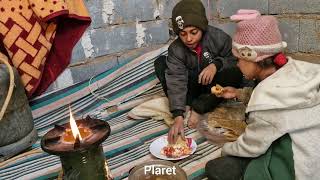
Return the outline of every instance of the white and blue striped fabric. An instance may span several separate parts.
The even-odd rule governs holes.
[[[104,152],[113,176],[116,179],[126,179],[130,169],[139,164],[148,161],[156,159],[149,153],[149,146],[152,141],[160,136],[165,135],[168,131],[168,127],[163,121],[143,120],[132,120],[127,117],[127,112],[135,105],[162,93],[163,93],[159,82],[154,73],[153,61],[159,56],[167,54],[168,45],[145,54],[127,63],[112,69],[101,74],[92,79],[52,93],[44,95],[31,101],[31,104],[35,125],[38,131],[39,137],[38,141],[33,145],[31,149],[19,158],[13,158],[8,161],[0,163],[0,180],[31,179],[56,179],[61,171],[61,166],[59,157],[41,151],[40,142],[42,136],[51,129],[56,124],[63,124],[69,121],[69,116],[68,107],[71,107],[76,119],[88,115],[107,121],[111,127],[111,135],[102,144]],[[195,154],[176,163],[184,169],[190,179],[202,179],[204,176],[204,168],[207,161],[216,157],[219,155],[218,147],[210,144],[196,131],[185,128],[186,134],[197,142],[198,148]]]

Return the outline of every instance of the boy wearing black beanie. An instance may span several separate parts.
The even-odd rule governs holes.
[[[231,51],[232,47],[232,40],[229,35],[217,28],[208,25],[208,21],[205,12],[205,8],[200,0],[182,0],[173,8],[172,15],[172,23],[174,32],[179,36],[169,47],[168,52],[168,57],[162,56],[155,61],[155,71],[169,100],[170,110],[173,115],[175,122],[168,134],[168,139],[169,143],[175,143],[179,134],[184,138],[183,114],[186,110],[186,107],[190,106],[192,110],[188,123],[189,127],[194,128],[195,124],[202,114],[211,111],[223,100],[210,93],[211,87],[217,84],[225,86],[239,87],[242,81],[242,74],[236,66],[236,60]]]

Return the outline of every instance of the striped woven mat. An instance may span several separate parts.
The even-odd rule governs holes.
[[[34,122],[39,134],[39,138],[29,151],[0,164],[0,179],[56,179],[61,169],[59,157],[45,153],[41,150],[40,143],[40,138],[56,124],[63,124],[69,121],[68,107],[70,106],[76,119],[89,115],[107,121],[111,127],[111,134],[102,144],[105,155],[110,167],[112,176],[116,179],[127,179],[129,170],[135,166],[144,162],[157,159],[149,153],[149,146],[152,141],[168,132],[168,127],[163,121],[145,120],[130,120],[127,116],[128,111],[138,104],[163,93],[159,82],[154,73],[153,61],[160,55],[166,55],[168,46],[165,46],[157,50],[145,54],[125,64],[114,68],[91,79],[64,89],[44,95],[31,101]],[[207,161],[220,155],[219,148],[209,143],[197,132],[186,127],[185,129],[187,137],[191,137],[197,142],[198,147],[194,155],[192,155],[185,159],[175,162],[186,171],[189,179],[200,179],[204,178],[204,168]]]

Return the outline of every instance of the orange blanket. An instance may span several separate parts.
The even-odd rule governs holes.
[[[11,64],[17,68],[28,96],[38,95],[45,91],[47,88],[69,64],[73,47],[80,38],[85,30],[90,24],[91,20],[84,4],[81,0],[0,0],[0,41],[4,47],[1,51],[8,55]]]

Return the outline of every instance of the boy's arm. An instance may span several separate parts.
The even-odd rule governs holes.
[[[235,67],[237,62],[235,57],[233,56],[232,51],[232,40],[230,36],[228,34],[221,30],[218,30],[217,35],[216,33],[215,38],[217,46],[219,52],[219,56],[213,58],[212,64],[213,63],[216,65],[217,69],[217,71],[221,71],[221,70],[226,68]]]
[[[183,58],[183,55],[180,49],[170,47],[168,53],[168,57],[166,62],[168,67],[165,72],[165,76],[167,85],[168,98],[169,100],[170,110],[173,114],[174,118],[178,116],[183,116],[184,110],[185,112],[186,100],[187,88],[188,78],[188,74],[187,69],[181,59]]]

